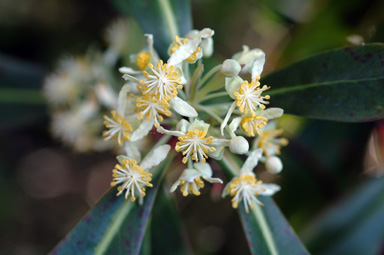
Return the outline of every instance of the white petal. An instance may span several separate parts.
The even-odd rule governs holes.
[[[180,180],[179,179],[171,186],[170,191],[171,193],[175,191],[179,185],[180,184]]]
[[[123,161],[126,160],[131,160],[133,159],[129,157],[124,155],[120,155],[116,157],[116,158],[121,166],[122,164],[123,166]]]
[[[221,183],[222,185],[223,181],[219,178],[215,178],[205,177],[203,176],[202,178],[207,181],[211,183]]]
[[[252,80],[256,80],[256,77],[261,75],[261,73],[262,73],[265,61],[265,53],[261,50],[259,51],[255,51],[255,57],[256,57],[252,65],[252,66],[251,72]]]
[[[116,106],[116,101],[117,97],[115,92],[108,84],[102,83],[100,83],[95,86],[95,93],[98,99],[101,103],[109,108],[115,108]]]
[[[170,145],[166,144],[161,146],[160,146],[155,149],[148,154],[143,160],[140,164],[140,167],[144,169],[150,169],[154,166],[156,166],[166,158],[171,148]]]
[[[147,135],[152,129],[154,124],[154,120],[149,121],[149,122],[144,120],[137,129],[133,132],[132,133],[130,140],[131,142],[137,141],[141,139]]]
[[[143,35],[147,37],[147,39],[148,47],[150,51],[151,56],[152,56],[156,55],[154,54],[153,45],[153,35],[151,34],[145,34]]]
[[[195,52],[200,42],[199,40],[191,40],[187,42],[179,47],[170,57],[167,63],[169,64],[167,65],[176,65],[180,63],[191,56],[192,53]]]
[[[125,141],[127,142],[124,142],[124,149],[126,153],[127,156],[139,162],[141,161],[141,154],[136,145],[135,144],[135,143],[129,141]]]
[[[262,154],[262,149],[257,149],[253,151],[252,151],[248,157],[247,158],[240,171],[244,173],[244,172],[249,173],[247,172],[252,172],[252,171],[258,163],[258,160],[261,158]]]
[[[259,191],[259,195],[268,196],[270,196],[274,194],[279,191],[280,191],[281,187],[279,185],[273,184],[267,184],[263,183],[258,186]]]
[[[207,177],[208,178],[212,177],[212,170],[211,166],[207,163],[198,162],[200,163],[195,163],[194,162],[193,167],[196,169],[201,173],[203,177]]]
[[[178,97],[175,97],[170,100],[172,107],[176,112],[183,116],[188,117],[197,117],[198,115],[198,114],[194,108],[185,101]]]
[[[185,169],[179,179],[182,180],[184,180],[188,182],[192,182],[195,178],[201,177],[203,175],[200,172],[195,169]]]
[[[229,192],[228,188],[230,184],[231,184],[234,179],[234,177],[231,181],[226,184],[224,188],[221,197],[222,195],[222,199],[223,198],[229,194]]]
[[[128,80],[133,82],[137,84],[140,84],[140,80],[128,74],[124,74],[123,77],[123,79],[127,80],[128,82]]]
[[[197,30],[192,30],[188,32],[185,36],[185,38],[192,39],[194,39],[198,37],[199,33],[199,31]]]
[[[262,111],[261,115],[268,119],[269,120],[281,117],[283,115],[284,111],[284,110],[280,108],[276,108],[272,107],[273,108],[268,108]]]
[[[190,124],[187,120],[183,119],[181,119],[178,123],[176,127],[176,129],[184,133],[187,133],[188,126],[190,126]]]
[[[242,120],[242,118],[240,117],[236,117],[238,118],[234,118],[230,124],[229,127],[232,132],[235,132],[238,128]]]
[[[125,84],[121,89],[118,96],[117,105],[117,113],[121,114],[123,117],[125,114],[126,104],[127,98],[127,94],[130,90],[131,86],[130,84]]]
[[[188,127],[187,131],[189,132],[190,131],[194,131],[196,130],[208,132],[208,130],[210,126],[210,124],[208,124],[203,121],[195,119]]]
[[[183,136],[186,134],[180,131],[173,131],[165,129],[161,126],[160,125],[157,129],[157,133],[158,132],[162,134],[165,134],[174,136],[179,137],[179,136]]]
[[[137,71],[129,67],[121,67],[120,69],[119,67],[119,72],[125,74],[140,74],[143,72],[141,71]]]
[[[227,124],[232,113],[236,107],[236,102],[237,101],[233,102],[230,108],[227,113],[227,114],[220,127],[221,133],[221,135],[224,135],[224,129]]]
[[[204,28],[204,29],[200,31],[198,36],[201,38],[208,38],[213,36],[214,34],[214,30],[213,30],[209,28]]]
[[[217,160],[221,160],[223,156],[224,152],[224,147],[216,147],[216,150],[214,152],[210,152],[210,151],[207,153],[209,157],[214,159]]]

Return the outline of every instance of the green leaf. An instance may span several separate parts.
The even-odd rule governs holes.
[[[160,190],[154,206],[152,214],[151,227],[151,231],[152,255],[164,255],[162,254],[170,255],[174,254],[175,255],[192,254],[192,252],[187,249],[188,247],[185,243],[183,236],[183,232],[181,227],[180,216],[177,212],[174,203],[171,198],[168,190]]]
[[[298,115],[311,118],[349,122],[364,122],[376,120],[384,117],[384,46],[380,43],[375,43],[362,46],[348,47],[334,50],[313,56],[293,64],[281,70],[271,74],[262,80],[262,84],[268,84],[271,88],[268,94],[271,95],[271,103],[284,109],[286,113]]]
[[[258,198],[265,206],[260,206],[258,205],[247,214],[242,201],[239,205],[239,213],[246,237],[252,254],[281,254],[300,255],[309,254],[304,246],[294,232],[274,202],[272,198],[259,196]],[[221,165],[229,177],[234,177],[234,169],[239,169],[240,167],[238,157],[228,153],[225,153]]]
[[[116,187],[110,189],[107,193],[91,211],[81,220],[58,246],[52,251],[51,255],[69,254],[74,255],[85,255],[90,254],[99,255],[103,254],[107,255],[112,254],[116,255],[123,254],[139,254],[144,234],[151,212],[154,200],[158,191],[159,184],[161,177],[161,173],[171,158],[171,156],[158,167],[153,174],[153,188],[146,188],[146,194],[143,205],[140,206],[137,202],[133,203],[128,199],[127,200],[122,197],[116,197]]]
[[[138,22],[145,33],[153,34],[155,47],[163,59],[168,57],[167,51],[170,44],[176,35],[183,36],[192,29],[191,13],[189,0],[139,0],[141,1],[133,0],[114,0],[114,1],[119,9],[133,16]]]
[[[346,254],[354,255],[363,254],[379,254],[382,247],[382,241],[384,237],[384,221],[382,220],[384,216],[384,178],[374,178],[367,181],[345,199],[332,207],[328,210],[319,218],[313,222],[307,230],[302,233],[307,240],[310,249],[317,254],[325,254],[329,255]]]

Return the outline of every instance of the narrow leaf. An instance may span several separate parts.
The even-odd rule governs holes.
[[[271,86],[269,93],[273,105],[283,108],[286,113],[298,115],[311,118],[349,122],[365,122],[379,119],[384,117],[384,46],[380,43],[362,45],[360,46],[348,47],[329,51],[318,55],[313,56],[293,64],[262,79],[262,83]]]
[[[244,205],[241,201],[239,205],[239,213],[246,237],[252,254],[281,254],[300,255],[309,254],[305,247],[298,238],[271,197],[257,197],[265,206],[258,206],[258,205],[247,214],[245,211]],[[227,153],[223,155],[226,159],[222,161],[221,165],[229,177],[233,177],[233,170],[241,167],[239,163],[238,157],[232,154]]]
[[[173,201],[169,194],[169,190],[161,189],[157,198],[153,209],[151,225],[151,232],[152,254],[155,255],[170,254],[178,255],[189,254],[193,254],[188,248],[185,241],[183,234],[181,220],[180,216],[177,212]]]
[[[81,220],[58,246],[52,251],[51,255],[70,254],[75,255],[79,255],[96,254],[94,255],[109,254],[139,254],[140,249],[144,234],[156,195],[158,190],[161,174],[169,161],[170,160],[166,160],[158,167],[153,175],[153,187],[146,190],[146,194],[143,205],[140,206],[137,202],[133,203],[129,200],[124,199],[124,197],[116,197],[116,187],[111,188],[107,193],[91,211]]]
[[[384,215],[384,178],[374,178],[367,181],[345,199],[330,208],[319,218],[309,226],[307,230],[303,232],[303,236],[306,238],[310,248],[317,254],[352,254],[379,254],[384,236],[384,222],[382,219]]]

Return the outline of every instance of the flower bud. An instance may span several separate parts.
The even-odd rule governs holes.
[[[276,174],[281,172],[283,168],[282,162],[281,162],[280,158],[279,158],[275,156],[268,157],[265,163],[266,170],[271,173]]]
[[[223,63],[221,70],[221,71],[225,76],[230,77],[237,76],[241,70],[241,66],[240,65],[236,60],[230,59],[226,59]]]
[[[225,83],[225,88],[229,95],[232,99],[236,99],[236,97],[234,95],[235,92],[239,92],[241,86],[243,82],[243,81],[239,76],[235,76],[231,78],[226,78]]]
[[[229,147],[230,151],[235,154],[244,154],[248,152],[249,148],[249,144],[247,140],[243,137],[242,136],[238,136],[236,137],[231,139]]]

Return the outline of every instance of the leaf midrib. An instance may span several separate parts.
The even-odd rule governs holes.
[[[133,203],[129,200],[124,200],[123,204],[119,210],[117,211],[116,215],[112,221],[111,224],[105,233],[100,240],[99,244],[95,247],[94,255],[104,255],[107,250],[110,244],[115,236],[118,232],[126,216],[131,210],[133,206]]]
[[[300,90],[304,90],[316,87],[330,86],[335,85],[342,83],[355,83],[367,81],[373,81],[377,80],[384,79],[384,76],[380,76],[378,77],[361,79],[345,80],[341,80],[325,82],[320,82],[304,84],[293,86],[285,87],[277,89],[270,90],[268,94],[271,95],[277,95]]]

